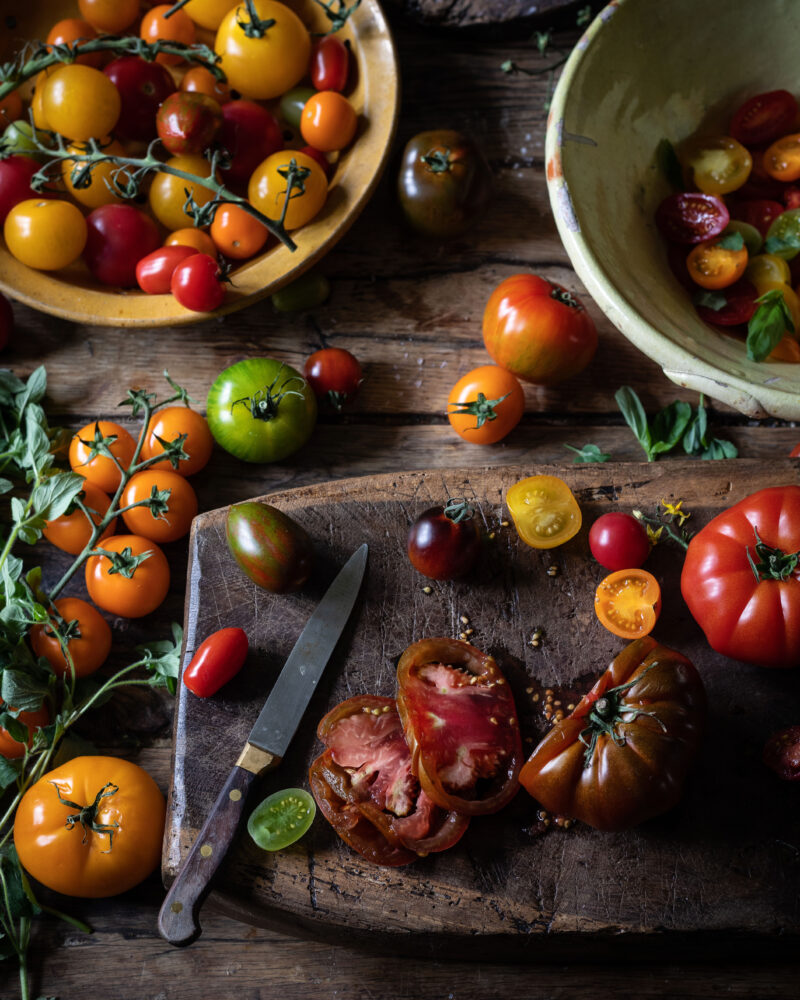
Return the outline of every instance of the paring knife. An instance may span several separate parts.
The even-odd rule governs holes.
[[[200,935],[199,910],[210,890],[212,879],[224,859],[244,815],[248,793],[258,776],[281,762],[337,642],[352,612],[366,568],[368,546],[364,544],[356,550],[331,584],[297,640],[250,734],[243,750],[169,890],[159,913],[158,928],[163,938],[171,944],[181,947],[190,944]]]

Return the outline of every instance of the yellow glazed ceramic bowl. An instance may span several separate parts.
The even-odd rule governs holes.
[[[797,40],[800,36],[800,1],[787,0],[621,0],[609,4],[590,26],[569,59],[555,93],[547,128],[546,157],[550,200],[562,240],[578,275],[614,325],[645,354],[659,363],[670,380],[718,399],[753,417],[800,419],[800,364],[748,361],[744,343],[714,330],[699,319],[687,293],[668,268],[665,245],[653,224],[655,208],[671,190],[657,165],[656,150],[662,138],[676,144],[695,132],[725,134],[732,111],[753,94],[783,88],[800,97],[800,78],[797,72]]]
[[[291,234],[298,247],[293,253],[280,244],[235,268],[224,304],[216,313],[231,312],[272,293],[295,278],[321,258],[350,227],[366,203],[385,167],[396,125],[399,96],[397,63],[393,41],[378,0],[364,0],[337,36],[350,42],[356,65],[355,84],[347,93],[360,118],[355,142],[341,154],[331,179],[327,202],[321,212],[309,224]],[[94,281],[82,261],[60,272],[49,273],[31,270],[11,256],[0,238],[0,288],[11,297],[40,310],[75,322],[122,327],[147,327],[197,322],[199,315],[180,306],[171,295],[147,295],[137,290],[116,291]],[[76,0],[0,0],[0,63],[6,60],[28,39],[44,39],[51,25],[63,17],[80,17]],[[327,22],[319,6],[310,0],[283,0],[299,13],[311,31],[327,31]],[[198,40],[213,44],[213,33],[198,32]]]

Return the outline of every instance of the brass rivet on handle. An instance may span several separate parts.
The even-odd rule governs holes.
[[[239,801],[242,797],[242,792],[237,789],[232,789],[229,794],[229,799],[232,801]]]
[[[177,914],[181,912],[183,908],[183,904],[178,901],[172,903],[170,908],[172,912]]]
[[[213,853],[213,847],[209,844],[204,844],[200,850],[200,855],[204,858],[210,857]]]

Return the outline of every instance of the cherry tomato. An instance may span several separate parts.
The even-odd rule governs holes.
[[[148,467],[152,469],[167,469],[178,473],[183,476],[192,476],[206,466],[211,456],[214,441],[206,420],[200,413],[182,405],[174,405],[159,410],[151,418],[141,452],[142,461],[163,453],[164,448],[160,441],[171,442],[181,435],[186,435],[182,448],[189,457],[179,462],[175,469],[168,459]]]
[[[232,506],[229,510],[226,523],[226,536],[230,551],[239,567],[256,585],[273,593],[284,593],[298,590],[307,582],[313,568],[314,556],[311,540],[300,524],[274,506],[250,501]]]
[[[115,134],[124,139],[151,140],[156,136],[156,116],[160,106],[175,90],[175,84],[169,72],[163,65],[131,55],[115,59],[104,68],[104,73],[116,86],[120,94],[121,108],[118,122],[115,128]]]
[[[507,490],[506,503],[520,537],[526,544],[538,549],[550,549],[565,543],[577,534],[582,524],[582,514],[574,495],[565,482],[555,476],[540,475],[522,479]]]
[[[519,422],[524,412],[525,404],[524,392],[515,376],[504,369],[493,365],[485,365],[471,371],[458,380],[451,390],[448,400],[448,417],[451,425],[458,435],[467,441],[477,444],[493,444],[504,438]]]
[[[149,194],[149,206],[159,222],[172,231],[179,230],[189,225],[193,219],[184,211],[188,191],[198,206],[204,205],[214,197],[214,191],[182,177],[158,171],[151,184]],[[166,161],[166,165],[201,178],[211,178],[209,161],[201,154],[189,154],[170,158]]]
[[[317,41],[312,45],[311,60],[311,80],[314,87],[317,91],[343,91],[347,83],[349,71],[349,49],[334,35],[329,35]]]
[[[352,353],[342,348],[325,348],[311,354],[305,362],[303,374],[318,399],[327,399],[335,409],[341,410],[343,404],[355,397],[363,380],[361,365]]]
[[[766,249],[777,256],[782,257],[785,261],[790,261],[800,253],[800,210],[796,209],[784,212],[771,223],[767,233]]]
[[[75,758],[46,774],[27,790],[17,809],[14,822],[14,841],[21,864],[28,873],[47,887],[63,894],[85,898],[99,898],[119,894],[135,886],[154,871],[160,861],[166,809],[164,797],[153,779],[137,765],[117,757],[85,756]],[[75,815],[81,815],[81,822],[75,823]]]
[[[407,538],[407,553],[412,566],[419,572],[430,579],[449,580],[464,576],[470,572],[480,551],[480,532],[471,507],[463,500],[449,500],[446,506],[437,506],[427,509],[410,527]]]
[[[140,259],[136,266],[136,280],[140,288],[148,294],[165,294],[170,292],[171,278],[176,266],[183,260],[196,254],[196,248],[180,245],[171,245],[158,248]]]
[[[30,113],[33,119],[33,123],[37,129],[44,130],[50,130],[51,128],[45,109],[44,102],[45,89],[48,76],[52,74],[53,69],[51,68],[42,72],[37,76],[34,88],[34,92],[31,100]]]
[[[330,90],[314,94],[304,105],[300,126],[301,133],[306,143],[323,152],[331,152],[343,149],[352,141],[356,131],[358,120],[355,110],[346,97],[336,91]]]
[[[727,249],[719,245],[721,239],[717,238],[699,244],[692,249],[687,258],[686,264],[691,278],[698,285],[706,289],[715,290],[725,288],[733,284],[743,276],[748,262],[748,252],[744,246],[738,250]]]
[[[757,95],[748,100],[737,110],[732,119],[729,133],[744,146],[756,146],[768,144],[789,131],[795,122],[798,111],[797,100],[786,90],[778,90]]]
[[[216,30],[225,15],[237,4],[237,0],[189,0],[184,9],[191,19],[200,26],[210,30]]]
[[[312,795],[303,788],[289,788],[272,793],[258,805],[248,818],[247,825],[248,833],[259,848],[268,851],[278,851],[294,843],[302,837],[310,827],[316,814],[316,806]]]
[[[176,230],[169,235],[164,242],[164,246],[181,246],[193,248],[196,253],[202,253],[215,257],[217,252],[214,242],[206,231],[192,226]]]
[[[112,634],[109,625],[94,607],[81,599],[69,597],[55,600],[55,608],[67,629],[67,647],[72,663],[72,669],[65,656],[58,638],[53,630],[47,625],[34,625],[30,635],[31,645],[35,655],[46,658],[57,675],[70,677],[73,668],[75,677],[88,676],[100,668],[106,660],[111,650]]]
[[[800,457],[800,443],[794,447],[790,453],[790,457]]]
[[[784,206],[779,202],[766,199],[750,199],[741,201],[737,201],[731,209],[731,217],[754,226],[760,233],[765,238],[771,224],[784,210]]]
[[[641,521],[631,515],[624,512],[613,511],[602,515],[594,521],[589,533],[589,544],[593,557],[606,569],[613,571],[640,567],[650,553],[650,545],[646,530]]]
[[[69,460],[72,470],[82,476],[90,483],[111,495],[115,493],[121,482],[121,475],[114,461],[104,453],[92,454],[96,438],[113,439],[107,447],[123,468],[127,468],[131,463],[136,447],[134,440],[125,428],[114,422],[101,420],[86,425],[73,436],[69,448]]]
[[[132,24],[139,14],[139,0],[78,0],[80,11],[83,18],[87,21],[99,32],[114,34],[122,32]]]
[[[198,511],[198,499],[192,487],[185,478],[170,470],[160,470],[146,469],[134,474],[126,486],[121,499],[122,508],[149,499],[155,492],[170,491],[166,502],[167,510],[154,513],[147,507],[141,506],[123,512],[122,516],[126,526],[131,533],[162,544],[178,540],[188,534],[193,520]]]
[[[69,63],[59,68],[47,78],[42,97],[44,113],[50,129],[72,140],[85,141],[93,137],[103,137],[111,134],[120,115],[121,101],[119,92],[109,77],[94,67]]]
[[[28,736],[25,742],[18,741],[5,729],[0,726],[0,756],[9,759],[18,759],[23,757],[25,753],[25,747],[32,747],[35,730],[50,724],[50,711],[44,703],[39,709],[20,712],[16,717],[17,721],[28,729]],[[0,714],[10,710],[15,712],[0,699]]]
[[[774,771],[781,779],[789,781],[800,781],[800,726],[794,725],[773,733],[765,745],[762,758],[764,763]]]
[[[142,19],[140,27],[140,37],[150,44],[160,40],[190,45],[195,41],[195,24],[185,11],[181,9],[175,10],[168,19],[164,16],[171,8],[171,4],[161,4],[148,11]],[[156,57],[156,61],[164,65],[178,65],[182,60],[181,56],[161,52]]]
[[[16,258],[29,267],[47,271],[60,269],[69,265],[81,255],[87,240],[87,225],[79,209],[69,202],[37,197],[17,203],[9,212],[4,222],[4,236],[8,250]]]
[[[483,336],[486,349],[495,362],[524,381],[542,385],[555,384],[584,370],[594,357],[598,341],[594,322],[579,300],[562,287],[536,275],[524,273],[511,276],[500,283],[489,298],[483,315]]]
[[[316,268],[312,268],[284,286],[272,294],[270,299],[274,308],[279,312],[293,312],[313,309],[327,301],[330,295],[330,283],[325,275]]]
[[[182,77],[180,85],[181,90],[192,93],[202,93],[212,98],[221,106],[230,101],[231,97],[230,87],[223,81],[217,80],[213,73],[204,66],[192,66]]]
[[[46,44],[50,46],[69,44],[78,41],[84,41],[93,39],[97,37],[97,32],[88,21],[77,18],[66,18],[53,25],[46,38]],[[100,68],[105,60],[105,54],[100,52],[77,56],[76,63]]]
[[[314,88],[303,86],[292,88],[282,95],[279,103],[280,114],[284,121],[294,129],[299,131],[303,108],[306,103],[316,92]]]
[[[243,208],[234,204],[225,204],[218,207],[210,228],[210,234],[218,252],[229,258],[236,260],[248,259],[261,251],[269,236],[269,231],[262,223]]]
[[[41,197],[30,186],[31,179],[41,165],[33,158],[21,155],[12,155],[0,161],[0,223],[3,223],[13,207],[23,201]]]
[[[157,114],[156,120],[157,132],[166,150],[174,155],[193,154],[200,153],[209,146],[222,125],[222,112],[216,101],[204,94],[179,91],[170,95],[162,104]]]
[[[208,697],[214,694],[237,674],[243,665],[248,654],[248,641],[246,633],[240,628],[231,627],[221,629],[208,636],[196,649],[189,664],[183,671],[183,684],[198,697]]]
[[[724,326],[740,325],[748,322],[757,309],[758,291],[749,280],[743,279],[723,291],[726,301],[725,305],[720,310],[714,310],[696,303],[695,308],[701,319],[710,324]]]
[[[661,202],[656,212],[655,221],[662,234],[667,240],[683,244],[695,244],[712,238],[721,234],[729,223],[730,217],[727,207],[720,197],[708,194],[689,192],[671,194]]]
[[[661,611],[661,593],[659,583],[652,574],[640,568],[632,567],[612,572],[598,585],[595,596],[595,613],[601,624],[616,636],[631,640],[649,635],[655,625]]]
[[[104,284],[127,288],[136,287],[136,269],[139,261],[160,246],[160,234],[153,220],[129,204],[103,205],[91,212],[87,219],[88,236],[83,256],[94,278]]]
[[[304,146],[299,151],[315,160],[322,168],[325,172],[329,178],[335,166],[327,159],[325,154],[321,151],[316,149],[311,146]]]
[[[156,543],[138,535],[119,535],[106,539],[100,547],[104,552],[119,554],[125,567],[124,571],[115,569],[111,558],[107,555],[98,555],[90,557],[86,564],[85,577],[87,589],[91,599],[97,606],[110,613],[125,618],[138,618],[151,613],[162,603],[169,589],[170,573],[166,558]],[[134,567],[131,563],[146,553],[147,557]]]
[[[784,182],[796,181],[800,176],[800,133],[793,133],[782,137],[771,144],[764,154],[763,159],[764,168],[769,175],[777,180]]]
[[[10,124],[20,119],[23,114],[23,107],[22,100],[17,90],[13,90],[0,100],[0,128],[4,128]]]
[[[287,189],[287,179],[284,175],[293,160],[298,167],[309,171],[302,181],[304,189],[299,195],[300,187],[293,187],[283,223],[289,231],[307,224],[321,209],[327,197],[328,186],[326,174],[315,160],[301,152],[285,150],[270,155],[252,174],[248,187],[248,198],[252,205],[270,219],[279,220],[284,212]]]
[[[95,209],[105,205],[118,204],[123,200],[115,191],[115,185],[124,185],[129,177],[127,172],[116,173],[117,165],[110,161],[101,161],[92,167],[91,172],[87,172],[85,165],[73,160],[64,159],[61,163],[62,177],[67,189],[74,199],[90,209]],[[121,144],[115,140],[103,143],[102,150],[110,155],[125,155],[125,151]],[[71,143],[68,149],[79,154],[88,152],[88,146],[82,143]],[[89,181],[88,185],[84,186],[85,179]],[[76,178],[80,186],[76,185]]]
[[[73,555],[79,555],[91,539],[92,529],[86,516],[80,508],[76,507],[73,511],[64,514],[46,523],[43,532],[45,538],[58,548]],[[85,479],[79,498],[89,512],[95,525],[99,524],[110,507],[110,498],[102,489]],[[116,518],[114,518],[100,537],[101,540],[113,534],[116,527]]]
[[[220,67],[226,75],[230,87],[245,97],[260,100],[268,100],[279,96],[294,87],[308,71],[311,44],[308,32],[299,17],[285,5],[274,0],[253,0],[258,21],[253,20],[246,11],[237,6],[224,16],[217,32],[214,49],[221,57]],[[260,22],[274,21],[268,28]]]
[[[0,350],[3,350],[8,344],[14,329],[14,318],[12,306],[7,298],[0,292]]]
[[[788,284],[792,280],[788,263],[782,258],[772,254],[760,254],[750,258],[746,268],[744,277],[758,288],[763,282],[775,282]]]
[[[186,258],[178,264],[173,272],[170,284],[171,292],[180,305],[190,310],[200,312],[211,312],[220,306],[224,300],[226,291],[219,264],[215,257],[200,253]]]
[[[236,100],[226,103],[222,109],[223,120],[218,141],[220,146],[230,154],[231,160],[229,165],[220,171],[225,183],[238,189],[246,186],[255,169],[272,154],[282,149],[284,145],[283,134],[275,117],[265,108],[249,100]]]
[[[693,137],[681,146],[680,159],[686,173],[688,182],[698,188],[701,192],[712,195],[726,194],[738,189],[748,180],[752,167],[752,157],[746,148],[734,139],[727,136],[716,136],[712,137]]]

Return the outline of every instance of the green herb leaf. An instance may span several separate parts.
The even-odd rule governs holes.
[[[794,334],[795,328],[790,312],[780,289],[774,289],[767,292],[755,301],[760,304],[749,322],[746,345],[748,359],[755,361],[764,361],[786,333]]]
[[[180,656],[183,639],[183,631],[180,625],[173,623],[171,627],[172,633],[172,639],[158,641],[137,647],[137,652],[142,653],[146,661],[145,665],[147,670],[151,671],[150,684],[155,687],[166,687],[170,694],[174,695],[177,688],[177,682],[180,675]]]
[[[616,391],[614,398],[618,405],[626,422],[647,454],[648,460],[652,460],[651,436],[645,411],[637,394],[632,388],[625,386]]]
[[[673,188],[683,191],[684,185],[682,168],[674,147],[668,139],[664,138],[659,142],[656,152],[657,163],[662,173]]]
[[[31,373],[26,382],[23,389],[18,393],[15,403],[20,412],[24,412],[25,408],[29,402],[33,403],[37,403],[41,401],[45,395],[47,384],[46,372],[44,366],[40,366]]]
[[[739,251],[743,249],[745,245],[744,236],[739,232],[733,230],[724,234],[716,243],[717,246],[723,249],[734,251]]]
[[[34,511],[47,521],[60,517],[65,513],[84,486],[84,478],[72,472],[61,472],[50,477],[34,488],[31,495]]]
[[[21,773],[23,762],[21,758],[17,759],[7,759],[4,757],[0,757],[0,789],[4,790],[14,784]]]
[[[707,445],[706,439],[707,429],[707,412],[701,395],[696,414],[686,429],[682,442],[685,453],[689,455],[694,455],[703,451]]]
[[[23,671],[6,668],[2,673],[2,679],[0,683],[0,696],[7,705],[13,705],[16,711],[35,711],[41,708],[44,697],[49,693],[49,685]]]
[[[701,452],[700,457],[705,460],[732,459],[738,457],[738,448],[731,442],[714,438],[709,443],[707,448]]]
[[[765,242],[763,250],[766,253],[776,254],[786,250],[792,250],[800,248],[800,232],[793,232],[789,231],[785,235],[769,237]]]
[[[727,304],[727,299],[725,295],[719,292],[714,292],[706,290],[698,290],[692,296],[692,303],[711,309],[716,312],[724,308]]]
[[[692,417],[692,408],[690,404],[684,401],[675,401],[658,412],[650,425],[650,431],[652,443],[651,450],[654,455],[671,451],[680,441]]]
[[[590,443],[583,446],[579,449],[565,443],[566,448],[575,453],[576,457],[573,460],[574,463],[603,463],[608,461],[611,457],[610,453],[603,453],[597,445]]]

